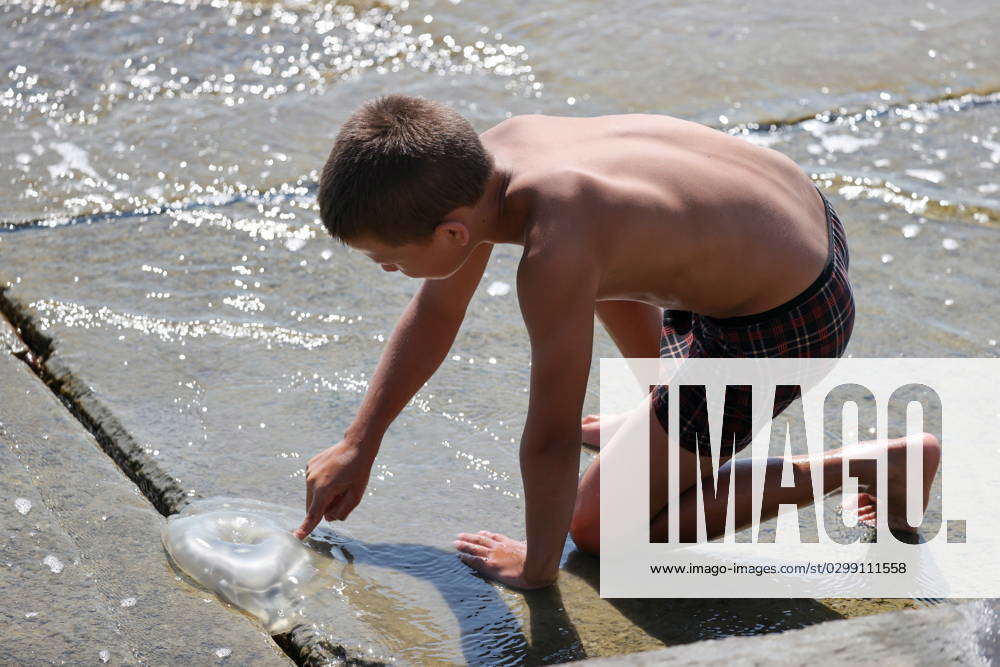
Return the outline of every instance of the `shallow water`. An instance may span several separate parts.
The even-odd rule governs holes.
[[[849,353],[855,356],[995,356],[1000,146],[1000,56],[994,46],[993,2],[882,2],[876,15],[860,0],[764,8],[758,3],[483,3],[469,0],[407,3],[9,2],[0,8],[0,39],[9,44],[0,61],[0,224],[0,281],[8,298],[54,340],[54,357],[75,373],[143,446],[148,457],[194,495],[251,497],[293,508],[302,507],[305,461],[340,437],[357,407],[381,347],[416,284],[399,274],[385,274],[324,236],[314,205],[315,178],[341,121],[364,99],[387,91],[421,94],[455,104],[481,131],[518,112],[587,115],[628,111],[669,113],[724,128],[791,155],[828,195],[847,226],[859,313]],[[391,428],[373,471],[367,496],[346,525],[356,540],[351,561],[315,599],[317,630],[340,638],[344,603],[397,655],[408,662],[549,662],[634,651],[698,639],[776,630],[905,604],[892,601],[602,600],[597,594],[597,562],[567,545],[559,587],[525,596],[480,580],[455,558],[450,545],[455,532],[484,529],[523,534],[517,444],[527,403],[528,351],[516,299],[515,248],[498,248],[447,361]],[[597,358],[615,354],[611,341],[599,331],[586,410],[597,411]],[[966,100],[924,104],[967,91],[988,94]]]

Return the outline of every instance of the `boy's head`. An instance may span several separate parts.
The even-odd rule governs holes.
[[[363,251],[388,270],[400,269],[409,276],[443,277],[457,269],[468,254],[468,231],[455,210],[474,206],[482,196],[493,169],[493,160],[470,123],[450,107],[425,99],[394,94],[367,102],[343,124],[321,175],[318,196],[321,218],[331,235]]]

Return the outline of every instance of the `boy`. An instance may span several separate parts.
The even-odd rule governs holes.
[[[483,574],[517,588],[538,588],[554,583],[567,532],[582,550],[598,553],[599,459],[577,480],[581,438],[596,444],[598,421],[580,417],[591,360],[595,312],[625,357],[690,356],[841,356],[852,331],[854,312],[844,231],[832,208],[797,165],[786,156],[697,124],[665,116],[635,114],[585,118],[522,116],[508,119],[479,136],[459,113],[428,100],[393,94],[364,104],[342,127],[322,174],[318,196],[322,220],[331,233],[387,270],[425,279],[400,318],[381,357],[362,405],[341,442],[312,458],[307,467],[307,516],[295,535],[303,539],[322,520],[344,520],[361,500],[373,462],[386,428],[446,357],[495,243],[513,243],[525,247],[517,272],[518,298],[531,340],[530,405],[519,450],[526,507],[526,543],[495,533],[460,534],[456,545],[463,560]],[[666,405],[660,388],[653,394],[651,428],[651,524],[655,530],[666,521]],[[680,488],[694,490],[698,450],[680,449]],[[871,494],[858,494],[858,517],[870,521],[875,511],[874,471],[861,479]],[[924,435],[925,500],[937,466],[937,441]],[[830,451],[824,459],[829,490],[840,486],[840,456]],[[806,498],[800,490],[780,490],[771,498],[803,505],[813,501],[811,487]],[[905,462],[905,440],[866,444],[890,449],[890,461]],[[682,534],[693,529],[690,493],[681,498]],[[736,497],[737,523],[749,521],[749,499]],[[711,520],[726,508],[706,507],[710,533],[724,529]],[[793,464],[805,470],[817,464],[799,456]],[[712,470],[709,456],[704,456],[700,470]],[[681,442],[689,414],[681,414]],[[720,459],[720,465],[734,454],[732,446]],[[612,454],[614,438],[600,455]]]

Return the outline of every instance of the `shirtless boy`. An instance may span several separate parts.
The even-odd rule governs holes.
[[[322,220],[332,235],[371,258],[381,269],[424,279],[396,325],[377,366],[362,404],[342,441],[313,457],[307,466],[307,516],[295,535],[304,539],[322,519],[343,521],[361,501],[382,437],[393,420],[446,357],[495,244],[516,244],[524,247],[517,273],[517,291],[531,346],[530,400],[519,452],[526,508],[526,542],[486,531],[459,535],[455,545],[462,560],[484,575],[524,590],[554,583],[568,532],[581,550],[599,553],[599,457],[578,481],[580,440],[597,444],[598,418],[580,419],[590,367],[595,313],[625,357],[692,356],[840,357],[849,341],[854,318],[845,233],[832,208],[799,167],[785,155],[701,125],[666,116],[637,114],[579,118],[532,115],[513,117],[479,135],[456,111],[431,101],[393,94],[364,104],[343,126],[324,169],[318,195]],[[874,467],[863,476],[856,505],[859,518],[870,522],[883,499],[902,492],[897,479],[905,480],[905,439],[861,443],[855,447],[888,451],[889,489],[876,491]],[[651,523],[653,529],[666,522],[666,407],[659,391],[652,392],[651,455]],[[693,531],[698,450],[680,449],[681,533]],[[823,465],[827,493],[841,486],[841,451],[833,451],[818,460],[795,456],[794,469],[808,475],[811,466]],[[763,508],[763,516],[774,516],[778,503],[813,503],[811,484],[765,494],[776,506]],[[924,507],[938,463],[939,445],[932,435],[923,434]],[[710,536],[723,532],[724,505],[705,507]],[[736,495],[736,526],[749,523],[750,498]],[[751,474],[745,460],[726,463],[737,477]],[[600,456],[612,456],[618,440],[612,438]],[[887,512],[890,527],[906,518]],[[705,457],[699,470],[711,471],[711,458]]]

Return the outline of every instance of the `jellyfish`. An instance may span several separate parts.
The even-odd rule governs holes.
[[[295,538],[292,532],[301,522],[301,513],[286,507],[254,500],[219,497],[194,501],[180,513],[169,518],[162,531],[162,539],[166,552],[175,566],[197,584],[257,618],[272,635],[286,632],[302,620],[304,601],[333,577],[339,579],[347,557],[337,544],[348,541],[344,536],[324,536],[322,552]]]

